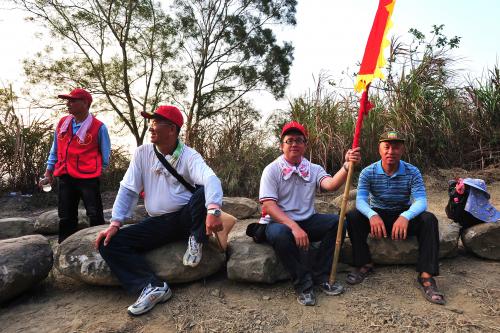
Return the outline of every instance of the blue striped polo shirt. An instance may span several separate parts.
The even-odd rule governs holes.
[[[424,183],[420,171],[414,166],[404,161],[400,161],[398,170],[390,177],[383,171],[381,159],[363,169],[360,174],[357,191],[356,208],[364,215],[369,218],[377,214],[372,208],[388,210],[404,211],[400,215],[410,220],[425,211],[427,207],[426,193]]]

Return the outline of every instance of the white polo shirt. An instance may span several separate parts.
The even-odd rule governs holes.
[[[187,204],[193,194],[173,176],[161,163],[158,159],[153,149],[153,144],[145,144],[137,148],[127,171],[120,185],[136,193],[139,193],[144,190],[145,195],[144,200],[146,210],[150,216],[157,216],[177,211]],[[186,145],[175,166],[176,171],[189,183],[193,185],[197,184],[201,185],[205,185],[210,182],[209,178],[216,176],[212,169],[207,165],[200,154]],[[212,189],[205,187],[205,196],[207,203],[218,203],[220,206],[222,199],[222,193],[212,193]]]
[[[274,200],[282,211],[290,218],[295,221],[301,221],[310,217],[315,214],[314,201],[316,190],[320,188],[320,184],[323,179],[331,176],[319,165],[311,163],[309,181],[306,181],[297,174],[293,174],[289,179],[284,180],[281,168],[278,162],[279,158],[267,165],[264,170],[261,178],[259,194],[259,202],[270,200]]]

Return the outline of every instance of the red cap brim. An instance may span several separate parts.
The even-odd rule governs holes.
[[[144,118],[151,119],[154,117],[154,114],[150,114],[146,112],[142,111],[141,114]]]

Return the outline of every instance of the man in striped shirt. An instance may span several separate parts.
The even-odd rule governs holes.
[[[416,270],[420,274],[416,277],[426,299],[432,303],[445,304],[444,295],[438,291],[433,277],[439,274],[438,256],[439,252],[439,240],[438,221],[432,213],[426,212],[427,206],[426,191],[420,171],[414,166],[400,159],[405,150],[404,139],[397,131],[383,133],[379,140],[379,153],[382,159],[362,169],[359,178],[356,205],[357,209],[348,213],[347,218],[349,222],[347,227],[352,245],[354,266],[358,269],[348,275],[346,283],[353,284],[361,283],[365,277],[374,272],[367,240],[368,234],[377,239],[390,237],[394,240],[403,240],[410,236],[416,236],[419,244],[419,256]]]

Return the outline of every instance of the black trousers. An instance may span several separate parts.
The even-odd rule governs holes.
[[[102,241],[99,246],[99,251],[101,255],[126,290],[130,293],[138,293],[150,283],[154,286],[161,286],[161,280],[153,273],[143,254],[146,252],[176,240],[186,239],[193,234],[197,242],[202,243],[208,240],[205,224],[207,211],[205,207],[204,187],[198,187],[187,204],[179,211],[158,216],[147,218],[139,223],[126,226],[120,229],[105,247]],[[180,260],[172,256],[164,258],[164,260]]]
[[[318,284],[329,281],[328,280],[333,258],[339,218],[336,214],[314,214],[308,219],[301,221],[296,221],[299,226],[307,233],[310,242],[314,242],[321,241],[320,246],[314,256],[310,255],[309,251],[304,251],[299,249],[296,244],[295,239],[289,227],[283,224],[272,222],[266,226],[266,236],[267,240],[273,247],[278,257],[292,277],[292,281],[294,288],[297,292],[302,292],[313,287],[314,283]],[[345,228],[342,235],[342,241],[345,235]]]
[[[99,178],[83,179],[74,178],[68,175],[59,176],[58,210],[59,222],[59,244],[78,230],[78,206],[81,198],[82,199],[86,210],[86,214],[90,221],[90,226],[94,226],[104,224],[103,208],[100,190],[100,182]]]
[[[439,232],[437,219],[432,213],[424,212],[408,222],[407,236],[416,236],[419,246],[419,255],[416,270],[419,272],[426,272],[434,276],[439,275]],[[352,246],[353,258],[354,267],[361,267],[372,262],[371,256],[367,242],[367,238],[370,232],[370,224],[368,219],[356,209],[347,213],[347,218],[348,222],[347,227]],[[383,220],[387,233],[388,238],[391,236],[393,224],[403,211],[390,211],[378,209],[374,209]]]

